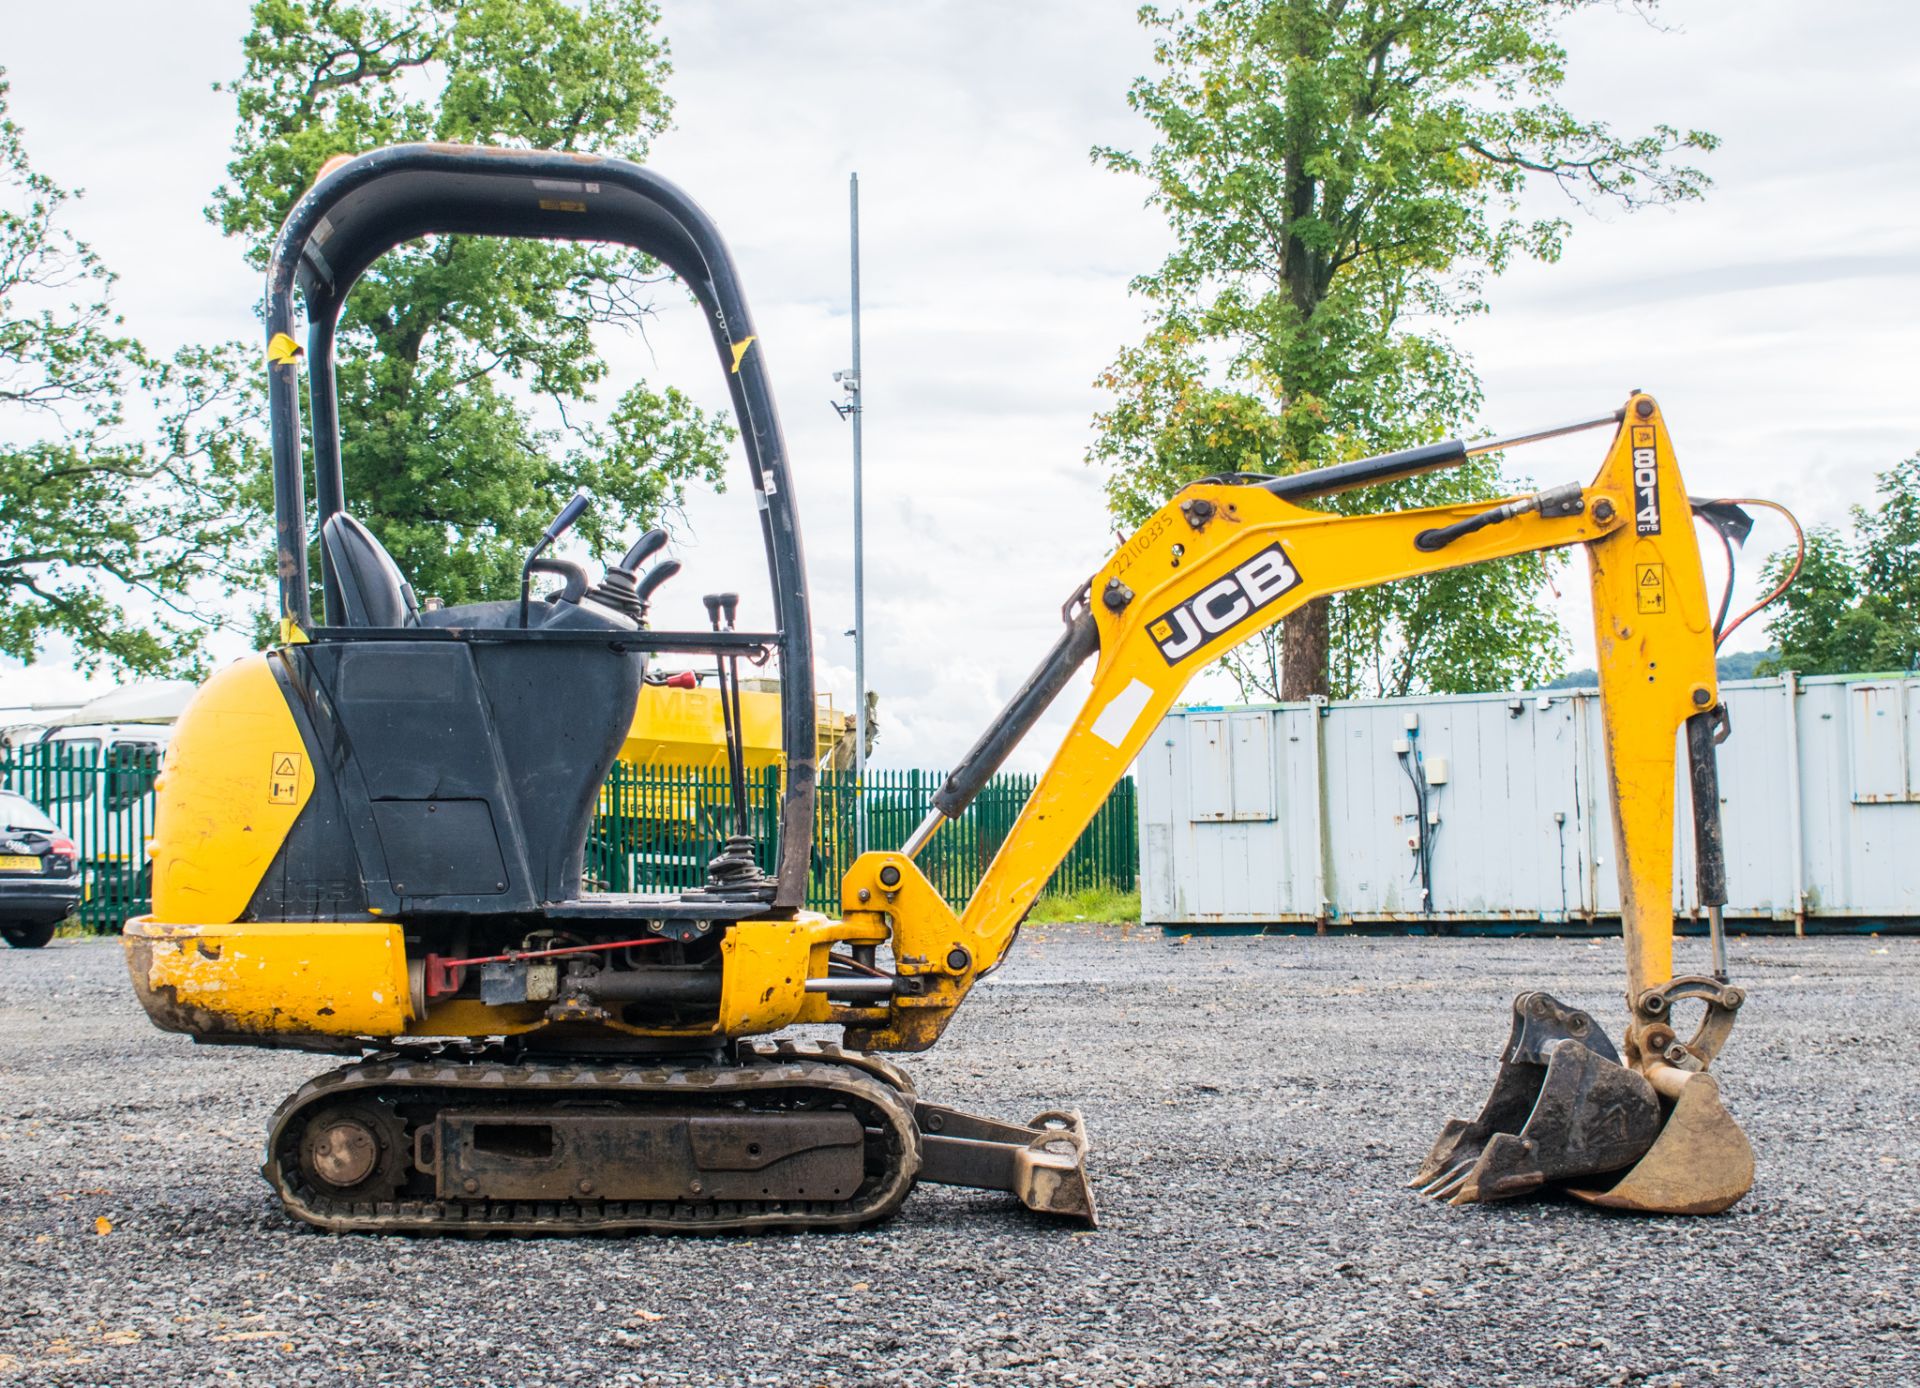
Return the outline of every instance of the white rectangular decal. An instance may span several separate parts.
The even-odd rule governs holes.
[[[1152,697],[1152,689],[1144,682],[1136,678],[1108,703],[1091,725],[1092,734],[1116,748],[1121,746]]]

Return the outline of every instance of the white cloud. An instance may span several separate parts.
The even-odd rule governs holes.
[[[1126,280],[1156,263],[1167,240],[1138,183],[1094,166],[1090,146],[1144,141],[1124,94],[1151,51],[1125,3],[848,3],[830,7],[736,0],[723,6],[668,3],[678,127],[659,142],[654,162],[712,211],[742,265],[799,478],[824,683],[851,705],[851,524],[847,428],[830,411],[831,371],[846,365],[846,173],[861,172],[865,274],[869,683],[882,694],[883,761],[933,767],[956,758],[1053,639],[1060,600],[1101,563],[1113,543],[1095,475],[1082,462],[1098,397],[1091,380],[1140,323]],[[1920,15],[1904,6],[1815,7],[1784,0],[1728,5],[1683,0],[1665,6],[1668,34],[1606,9],[1569,24],[1569,104],[1632,130],[1658,119],[1715,130],[1726,145],[1706,162],[1718,185],[1702,205],[1579,220],[1562,264],[1520,267],[1491,288],[1492,312],[1458,331],[1485,379],[1487,427],[1505,430],[1606,410],[1637,385],[1661,396],[1695,491],[1773,493],[1818,523],[1868,495],[1872,474],[1920,444],[1910,333],[1920,313],[1911,249],[1919,155],[1911,140]],[[207,85],[233,72],[247,7],[238,0],[158,6],[76,3],[9,16],[7,53],[16,113],[41,168],[90,191],[75,220],[121,274],[120,301],[132,328],[161,345],[253,333],[257,278],[200,215],[227,157],[230,106]],[[700,592],[739,587],[765,613],[753,519],[739,488],[689,507],[688,571],[663,594],[663,619],[701,625]],[[648,340],[609,343],[621,370],[677,381],[719,405],[723,387],[693,314],[669,310]],[[1515,455],[1543,483],[1589,475],[1599,455],[1591,434]],[[1578,569],[1560,580],[1578,663],[1591,658]],[[1064,718],[1056,714],[1014,764],[1037,768]]]

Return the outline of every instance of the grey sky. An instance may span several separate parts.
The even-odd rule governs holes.
[[[848,444],[829,374],[846,363],[846,173],[860,170],[865,211],[870,683],[881,692],[885,761],[935,767],[957,756],[1050,640],[1060,603],[1112,548],[1097,476],[1083,463],[1098,371],[1141,321],[1125,282],[1158,261],[1167,239],[1136,183],[1093,166],[1089,146],[1145,140],[1123,94],[1150,55],[1129,3],[665,2],[677,119],[653,161],[706,204],[734,245],[759,322],[800,480],[824,675],[844,698],[851,686]],[[1715,130],[1726,142],[1706,163],[1718,184],[1703,205],[1578,221],[1561,264],[1520,267],[1492,287],[1491,313],[1458,331],[1486,385],[1485,426],[1503,430],[1605,410],[1638,385],[1660,395],[1695,491],[1770,493],[1820,523],[1870,495],[1872,473],[1920,446],[1912,338],[1920,297],[1912,242],[1920,159],[1910,101],[1920,75],[1920,14],[1905,4],[1672,0],[1657,33],[1629,11],[1594,13],[1568,25],[1569,104],[1634,129],[1656,120]],[[231,104],[208,86],[234,70],[247,7],[236,0],[44,6],[1,0],[0,55],[37,166],[88,193],[72,221],[121,275],[118,300],[131,329],[158,346],[253,334],[257,278],[200,215],[227,155]],[[693,622],[701,591],[740,586],[752,607],[760,569],[739,495],[695,501],[667,617]],[[722,400],[721,384],[691,313],[669,309],[647,339],[610,342],[617,363]],[[1515,455],[1543,483],[1588,476],[1599,446],[1588,436]],[[71,687],[63,671],[0,669],[0,704]],[[1577,664],[1591,651],[1577,570],[1559,580]],[[1031,769],[1051,750],[1044,732],[1021,758]],[[1749,571],[1783,536],[1759,533]]]

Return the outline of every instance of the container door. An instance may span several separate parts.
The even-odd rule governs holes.
[[[1275,779],[1271,735],[1271,716],[1263,710],[1233,715],[1229,721],[1233,819],[1245,821],[1267,821],[1275,818]]]
[[[1228,719],[1224,714],[1209,714],[1187,718],[1189,815],[1192,821],[1225,821],[1233,818],[1233,781]]]

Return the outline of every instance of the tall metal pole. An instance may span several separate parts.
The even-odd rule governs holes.
[[[866,790],[867,710],[865,674],[864,561],[862,457],[862,380],[858,172],[850,174],[851,312],[852,353],[851,410],[853,458],[853,530],[856,733],[856,798],[855,827],[857,852],[864,853],[868,848]]]

